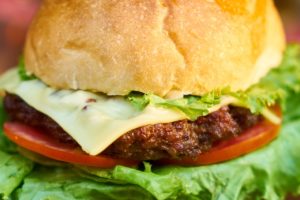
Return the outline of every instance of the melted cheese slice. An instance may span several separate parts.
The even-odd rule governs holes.
[[[82,148],[85,152],[91,155],[96,155],[100,153],[121,136],[129,131],[142,126],[152,124],[172,122],[187,118],[184,114],[178,111],[148,105],[143,111],[136,110],[128,101],[121,97],[111,97],[101,94],[97,94],[90,92],[78,90],[57,90],[49,87],[39,80],[34,80],[24,81],[20,80],[17,70],[15,69],[9,71],[0,78],[0,89],[4,90],[10,93],[15,94],[22,98],[27,104],[50,117],[62,127]],[[226,104],[230,104],[232,100],[227,98],[220,104],[210,109],[211,113]]]

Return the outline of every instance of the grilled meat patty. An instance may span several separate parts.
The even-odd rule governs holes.
[[[122,158],[140,160],[155,160],[165,158],[172,158],[176,159],[183,158],[192,158],[203,152],[207,151],[216,144],[230,138],[236,137],[246,129],[256,124],[261,118],[260,116],[251,114],[249,110],[244,108],[228,106],[225,106],[220,109],[206,116],[200,117],[196,121],[182,120],[170,123],[157,124],[140,127],[126,133],[108,147],[102,154],[117,158]],[[31,107],[18,96],[11,94],[7,94],[4,99],[4,106],[11,120],[23,123],[36,128],[47,134],[49,134],[61,142],[71,144],[77,147],[77,142],[70,136],[53,120],[49,117]]]

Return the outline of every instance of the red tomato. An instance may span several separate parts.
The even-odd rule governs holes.
[[[8,122],[4,124],[4,131],[7,137],[14,142],[20,146],[26,149],[30,150],[34,152],[53,159],[70,163],[88,166],[104,168],[111,168],[117,165],[131,166],[135,166],[139,163],[137,161],[118,159],[114,159],[107,156],[97,155],[99,156],[92,156],[88,155],[81,150],[60,142],[48,135],[42,133],[37,130],[23,124],[17,123]]]
[[[187,159],[175,160],[167,159],[159,161],[159,164],[170,165],[168,164],[175,165],[179,165],[190,166],[212,164],[222,162],[233,159],[258,149],[264,146],[270,142],[275,139],[279,132],[280,125],[276,125],[264,119],[263,121],[247,130],[239,136],[235,138],[222,142],[207,152],[199,155],[193,159]],[[280,117],[281,115],[279,108],[274,108],[275,114],[276,112]]]

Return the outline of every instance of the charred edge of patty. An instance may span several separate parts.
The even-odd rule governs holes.
[[[237,136],[250,127],[256,124],[261,120],[261,116],[252,114],[248,109],[230,106],[225,106],[220,109],[206,116],[200,117],[196,121],[182,120],[170,123],[162,123],[140,127],[126,133],[109,146],[102,154],[110,156],[114,158],[120,158],[140,160],[156,160],[166,158],[180,159],[183,158],[192,158],[204,152],[208,151],[216,144],[220,142]],[[42,113],[36,110],[30,106],[19,97],[12,94],[6,94],[4,101],[4,107],[10,118],[10,120],[20,122],[41,130],[46,134],[49,134],[61,142],[71,145],[75,148],[79,146],[77,142],[60,127],[54,120]]]

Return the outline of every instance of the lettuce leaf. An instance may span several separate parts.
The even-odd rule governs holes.
[[[19,155],[10,154],[0,151],[0,198],[7,199],[12,192],[18,187],[23,180],[26,175],[31,171],[33,167],[33,163],[29,160]]]
[[[254,85],[247,90],[234,92],[227,88],[210,92],[200,97],[191,95],[178,99],[165,99],[153,94],[146,94],[135,92],[130,93],[127,98],[137,109],[144,109],[149,104],[182,111],[190,120],[195,120],[200,116],[208,115],[210,108],[217,105],[221,102],[222,97],[234,97],[236,100],[235,104],[249,108],[254,113],[263,113],[264,109],[274,104],[278,101],[284,99],[287,90],[300,91],[300,46],[295,44],[293,45],[289,45],[285,53],[282,64],[277,68],[270,71],[269,74],[258,83]]]
[[[152,200],[154,199],[152,195],[143,189],[134,185],[125,185],[102,182],[96,182],[80,176],[72,171],[72,169],[66,168],[53,168],[37,167],[32,174],[25,179],[24,184],[14,195],[16,199],[25,200],[31,200],[35,199],[40,200],[97,200],[101,199],[110,200],[141,200],[139,199],[148,200]]]
[[[197,96],[186,96],[180,99],[165,99],[160,97],[153,94],[144,94],[136,92],[133,92],[128,95],[127,98],[132,104],[135,107],[140,110],[144,109],[149,103],[156,106],[161,106],[166,108],[179,110],[183,112],[188,118],[192,120],[196,120],[199,116],[203,116],[209,114],[209,108],[219,104],[221,100],[222,91],[215,91],[205,95],[201,97]]]
[[[35,79],[37,78],[33,75],[29,73],[28,72],[25,68],[24,58],[22,55],[20,59],[19,58],[18,68],[18,72],[21,79],[22,80],[27,81],[25,80],[30,80]]]

